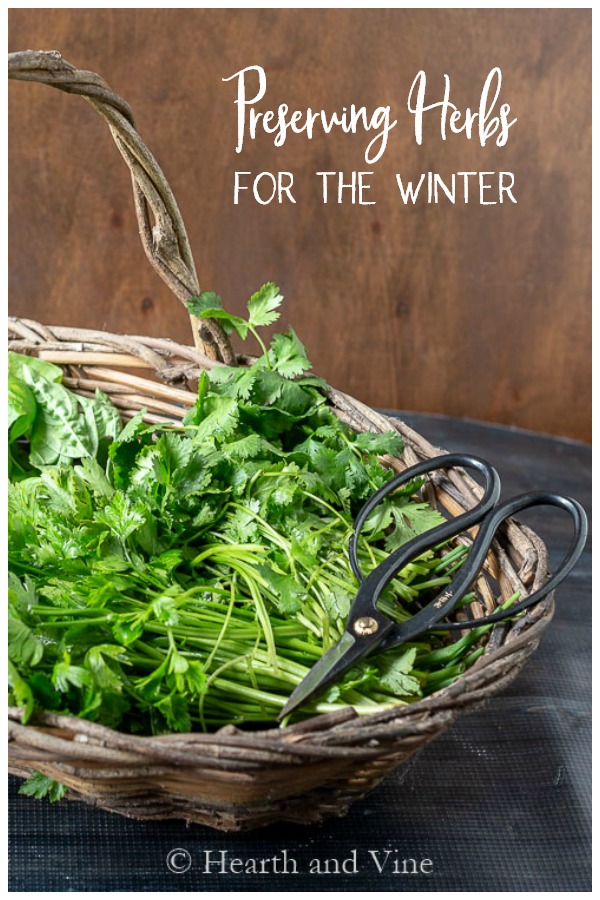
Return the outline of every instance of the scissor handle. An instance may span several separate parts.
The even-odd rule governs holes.
[[[384,586],[412,559],[434,546],[459,534],[481,521],[497,502],[500,495],[500,481],[497,471],[486,460],[466,454],[452,453],[432,458],[408,468],[391,479],[372,495],[357,514],[354,524],[354,532],[349,541],[349,558],[352,569],[359,582],[366,580],[357,558],[357,542],[366,520],[382,499],[402,485],[406,484],[422,475],[435,471],[459,467],[475,470],[482,474],[485,480],[483,496],[476,506],[408,542],[390,555],[376,570],[387,579]]]
[[[536,506],[553,506],[565,510],[571,516],[574,530],[571,544],[558,568],[545,584],[521,601],[504,610],[483,617],[452,623],[440,623],[438,614],[437,625],[428,624],[427,631],[448,630],[459,630],[476,627],[501,621],[535,605],[562,582],[572,570],[581,555],[587,539],[587,517],[583,508],[575,499],[555,493],[542,491],[523,494],[496,507],[483,521],[466,560],[453,582],[439,597],[445,601],[442,605],[437,598],[417,615],[438,604],[436,613],[445,614],[464,596],[478,577],[492,542],[498,529],[505,520],[519,512]],[[389,646],[398,642],[392,638]],[[411,621],[416,624],[417,616]],[[447,593],[451,595],[446,601]]]

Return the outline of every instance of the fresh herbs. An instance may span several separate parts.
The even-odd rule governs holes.
[[[117,435],[122,427],[118,413],[107,397],[98,390],[94,398],[83,397],[73,393],[61,384],[62,370],[53,364],[36,358],[9,352],[8,381],[8,413],[9,477],[13,480],[21,479],[46,467],[99,456],[107,451],[108,445]]]
[[[47,797],[51,803],[63,798],[66,793],[67,789],[64,785],[46,776],[39,772],[34,771],[20,787],[19,792],[21,794],[39,799]]]
[[[293,331],[275,335],[267,346],[258,329],[276,321],[282,295],[269,283],[249,299],[247,320],[225,312],[217,295],[204,294],[190,302],[190,311],[200,317],[213,317],[242,337],[254,334],[262,353],[249,367],[218,367],[200,379],[196,404],[178,427],[147,426],[138,415],[122,429],[107,398],[79,398],[60,385],[60,369],[12,354],[10,411],[11,483],[9,491],[9,640],[11,701],[23,708],[25,722],[36,708],[74,714],[129,731],[154,733],[213,728],[232,722],[273,722],[289,696],[318,658],[339,638],[357,586],[346,555],[353,519],[365,499],[392,475],[379,461],[380,454],[398,454],[403,444],[398,433],[355,435],[327,407],[323,380],[312,376],[304,348]],[[368,658],[301,712],[306,715],[352,704],[361,714],[412,701],[446,683],[476,655],[481,628],[446,648],[440,637]],[[391,495],[368,520],[358,554],[365,571],[380,562],[390,550],[442,520],[417,494],[421,485],[414,483]],[[465,550],[442,548],[406,566],[385,593],[386,610],[401,620],[427,591],[447,583]]]

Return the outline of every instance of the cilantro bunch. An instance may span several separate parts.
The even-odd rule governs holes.
[[[249,300],[247,320],[225,312],[217,295],[207,292],[190,302],[190,311],[200,317],[212,317],[244,339],[252,332],[262,352],[248,367],[218,367],[199,381],[197,401],[179,426],[145,425],[141,412],[120,431],[108,400],[101,396],[84,403],[60,385],[59,375],[22,360],[13,364],[35,399],[16,400],[9,439],[14,457],[9,494],[9,625],[10,701],[22,707],[26,721],[37,708],[70,713],[130,732],[156,733],[216,728],[228,723],[273,722],[294,688],[342,632],[357,586],[346,555],[354,517],[365,499],[391,476],[378,456],[399,453],[403,444],[398,433],[355,435],[327,406],[324,381],[312,375],[304,348],[293,330],[274,336],[267,346],[258,329],[277,320],[282,297],[275,285],[267,284]],[[439,637],[368,658],[301,711],[302,716],[329,711],[349,703],[362,715],[412,701],[454,680],[481,650],[472,650],[484,629],[477,629],[447,647]],[[416,482],[392,494],[368,520],[358,553],[366,571],[405,541],[441,522],[440,515],[419,497]],[[384,595],[385,610],[401,621],[428,591],[447,583],[466,551],[446,547],[424,555],[400,573]],[[40,455],[35,421],[75,431],[99,423],[89,442],[67,442],[54,457]],[[43,446],[61,443],[51,434]],[[57,402],[59,387],[70,399]]]

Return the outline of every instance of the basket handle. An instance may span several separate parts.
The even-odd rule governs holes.
[[[142,244],[148,259],[163,280],[183,304],[200,292],[196,271],[186,231],[177,203],[161,169],[136,130],[132,112],[127,103],[97,74],[75,68],[56,51],[26,51],[9,53],[8,61],[9,79],[39,82],[69,93],[79,94],[89,101],[108,124],[111,134],[131,173],[135,206]],[[217,321],[200,319],[190,316],[196,349],[212,359],[217,359],[230,365],[236,365],[236,358],[228,338]]]

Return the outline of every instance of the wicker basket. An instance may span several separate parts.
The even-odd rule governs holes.
[[[9,709],[9,770],[22,777],[36,769],[68,786],[68,796],[137,819],[180,818],[222,830],[246,830],[282,820],[307,823],[346,813],[351,804],[426,743],[449,727],[460,713],[476,709],[512,681],[535,648],[553,613],[553,597],[548,597],[515,622],[495,626],[488,636],[485,652],[456,683],[412,705],[359,719],[352,707],[284,728],[246,732],[230,725],[213,734],[178,734],[156,737],[132,736],[74,717],[41,713],[28,725],[21,724],[21,709]],[[97,387],[108,394],[126,419],[145,407],[148,422],[176,422],[196,398],[192,385],[203,369],[237,361],[227,338],[215,323],[192,320],[195,348],[164,339],[119,335],[70,327],[46,326],[30,320],[9,319],[9,348],[66,366],[64,383],[82,394],[91,396]],[[177,205],[161,171],[137,133],[129,107],[95,74],[75,69],[56,52],[27,51],[9,55],[9,78],[41,82],[85,97],[106,120],[117,145],[131,171],[135,203],[142,241],[150,262],[183,303],[199,291],[193,260]],[[478,582],[480,601],[472,606],[473,615],[487,614],[517,589],[525,593],[542,585],[547,575],[545,546],[529,528],[510,521],[499,536],[486,564],[496,581],[498,596],[493,596],[485,577]],[[398,469],[442,453],[397,419],[385,417],[344,394],[332,389],[328,398],[336,414],[357,431],[399,431],[406,442],[402,459],[386,461]],[[463,472],[455,469],[427,486],[439,503],[453,516],[475,503],[481,489]],[[150,378],[129,373],[136,368],[153,372]]]

